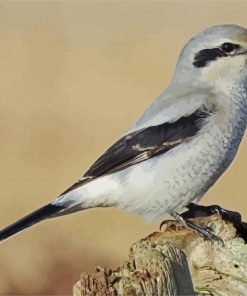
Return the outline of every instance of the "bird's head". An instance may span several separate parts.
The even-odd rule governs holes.
[[[194,37],[186,44],[181,53],[177,63],[176,71],[173,79],[182,83],[193,85],[199,85],[202,87],[208,87],[210,88],[223,85],[229,84],[242,80],[246,80],[247,74],[247,29],[236,25],[221,25],[211,27],[203,31]]]

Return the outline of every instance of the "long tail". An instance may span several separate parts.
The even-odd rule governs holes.
[[[26,216],[10,225],[0,231],[0,242],[6,239],[31,226],[45,219],[55,216],[64,210],[65,209],[61,206],[54,205],[52,204],[48,204]]]

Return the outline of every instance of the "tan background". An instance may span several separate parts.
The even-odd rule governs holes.
[[[0,2],[0,152],[1,162],[0,228],[54,198],[78,178],[99,155],[130,126],[133,121],[169,82],[179,52],[184,43],[194,34],[206,27],[222,23],[236,23],[247,26],[247,2],[173,2]],[[159,222],[148,226],[140,218],[127,215],[117,210],[97,209],[42,223],[5,242],[0,247],[0,293],[56,293],[60,295],[70,293],[72,284],[78,279],[81,271],[90,271],[98,264],[110,267],[118,265],[127,255],[128,245],[158,228]],[[233,165],[203,200],[204,204],[216,203],[228,208],[240,211],[247,220],[246,199],[247,143],[246,138]]]

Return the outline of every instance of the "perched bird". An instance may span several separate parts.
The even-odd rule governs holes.
[[[182,50],[177,63],[174,75],[169,86],[147,109],[138,121],[92,165],[82,178],[50,203],[23,218],[0,231],[0,240],[3,240],[36,223],[46,219],[96,207],[116,207],[124,210],[129,213],[141,215],[147,220],[154,220],[167,213],[183,224],[194,229],[205,236],[211,236],[208,231],[195,226],[190,221],[186,221],[179,212],[192,201],[199,201],[229,166],[236,154],[247,124],[247,29],[236,25],[219,25],[204,30],[189,41]]]

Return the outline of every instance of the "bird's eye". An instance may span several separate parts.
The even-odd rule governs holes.
[[[236,49],[237,46],[234,44],[227,42],[225,43],[223,43],[220,48],[222,48],[220,49],[226,53],[229,53],[233,51],[235,49]]]

